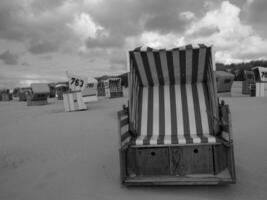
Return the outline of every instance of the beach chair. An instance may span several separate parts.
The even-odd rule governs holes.
[[[222,71],[216,71],[216,81],[217,89],[217,93],[224,93],[224,95],[229,96],[231,96],[231,91],[232,85],[234,81],[235,76],[232,74],[228,72]]]
[[[163,49],[159,50],[148,48],[137,48],[129,52],[129,63],[130,67],[129,80],[129,105],[118,112],[120,166],[121,174],[121,182],[126,185],[181,185],[218,184],[235,183],[236,179],[235,172],[231,118],[229,107],[222,102],[218,102],[214,69],[213,51],[211,46],[200,45],[188,46],[167,50]]]
[[[50,92],[48,84],[44,83],[34,83],[30,85],[32,86],[31,87],[32,91],[27,93],[26,95],[27,101],[27,106],[38,105],[44,105],[48,104],[48,98],[50,94]]]
[[[123,93],[121,83],[121,78],[108,78],[108,79],[104,81],[105,89],[105,95],[106,97],[111,98],[122,97],[123,95]]]
[[[250,95],[251,94],[251,90],[253,86],[254,86],[256,82],[254,72],[252,71],[244,70],[243,72],[243,76],[244,80],[242,82],[242,94]]]

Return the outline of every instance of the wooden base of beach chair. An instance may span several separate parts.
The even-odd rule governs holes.
[[[35,101],[27,100],[27,106],[43,105],[47,105],[48,103],[48,101],[46,100],[41,100]]]
[[[74,91],[72,92],[64,93],[63,96],[64,107],[66,112],[79,111],[87,110],[87,107],[83,100],[82,95],[83,94],[79,91]]]
[[[235,183],[235,177],[233,153],[233,146],[228,147],[222,144],[208,144],[206,145],[196,145],[176,146],[154,147],[130,147],[126,149],[122,149],[120,153],[121,163],[121,180],[123,184],[128,185],[187,185],[210,184],[220,184]]]
[[[114,98],[121,97],[123,96],[123,92],[111,92],[110,94],[110,98]]]

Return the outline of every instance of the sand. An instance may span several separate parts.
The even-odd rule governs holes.
[[[134,187],[128,188],[120,185],[119,174],[118,139],[116,113],[127,100],[127,97],[114,99],[102,99],[98,102],[89,104],[89,110],[85,111],[66,113],[64,110],[62,101],[51,100],[49,105],[27,107],[25,102],[0,102],[0,200],[71,200],[138,199],[192,199],[266,199],[267,195],[267,131],[267,97],[240,97],[224,98],[226,102],[230,104],[232,114],[237,180],[236,185],[217,186],[147,187]]]

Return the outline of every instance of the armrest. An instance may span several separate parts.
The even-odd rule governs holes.
[[[129,121],[128,108],[124,107],[123,110],[119,111],[118,114],[118,123],[119,141],[119,145],[121,148],[124,147],[129,144],[131,139],[131,135],[129,129]]]
[[[232,128],[231,113],[230,112],[229,105],[225,105],[223,102],[220,106],[220,110],[221,128],[221,135],[220,133],[221,138],[229,143],[233,143]]]

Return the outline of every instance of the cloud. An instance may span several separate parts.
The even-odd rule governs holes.
[[[74,17],[74,19],[72,23],[67,24],[67,26],[71,28],[77,36],[84,40],[85,39],[90,38],[94,39],[97,37],[108,34],[104,32],[104,28],[101,26],[95,23],[90,15],[85,13],[81,13],[80,15]]]
[[[179,15],[181,16],[179,17],[185,20],[191,20],[195,18],[195,14],[194,13],[189,11],[184,11],[186,12],[181,12]]]
[[[18,63],[18,55],[12,53],[8,50],[6,50],[6,51],[1,54],[0,53],[0,58],[5,64],[10,65],[17,65]]]
[[[30,47],[28,48],[31,53],[36,54],[41,54],[45,53],[52,52],[56,51],[58,48],[57,43],[53,43],[49,41],[34,41],[30,43]]]
[[[166,34],[161,34],[153,32],[143,32],[145,33],[141,34],[140,40],[140,44],[145,46],[149,46],[155,48],[171,48],[179,46],[184,45],[184,40],[183,36],[179,36],[178,34],[174,34],[170,33]]]
[[[228,1],[224,1],[218,8],[213,9],[209,11],[201,18],[192,22],[186,31],[185,37],[187,42],[192,41],[196,43],[206,43],[213,44],[217,51],[216,56],[216,60],[222,62],[235,62],[246,61],[252,59],[256,59],[260,58],[265,57],[263,52],[267,52],[267,41],[258,34],[253,30],[252,26],[243,23],[240,19],[240,15],[241,9]]]

